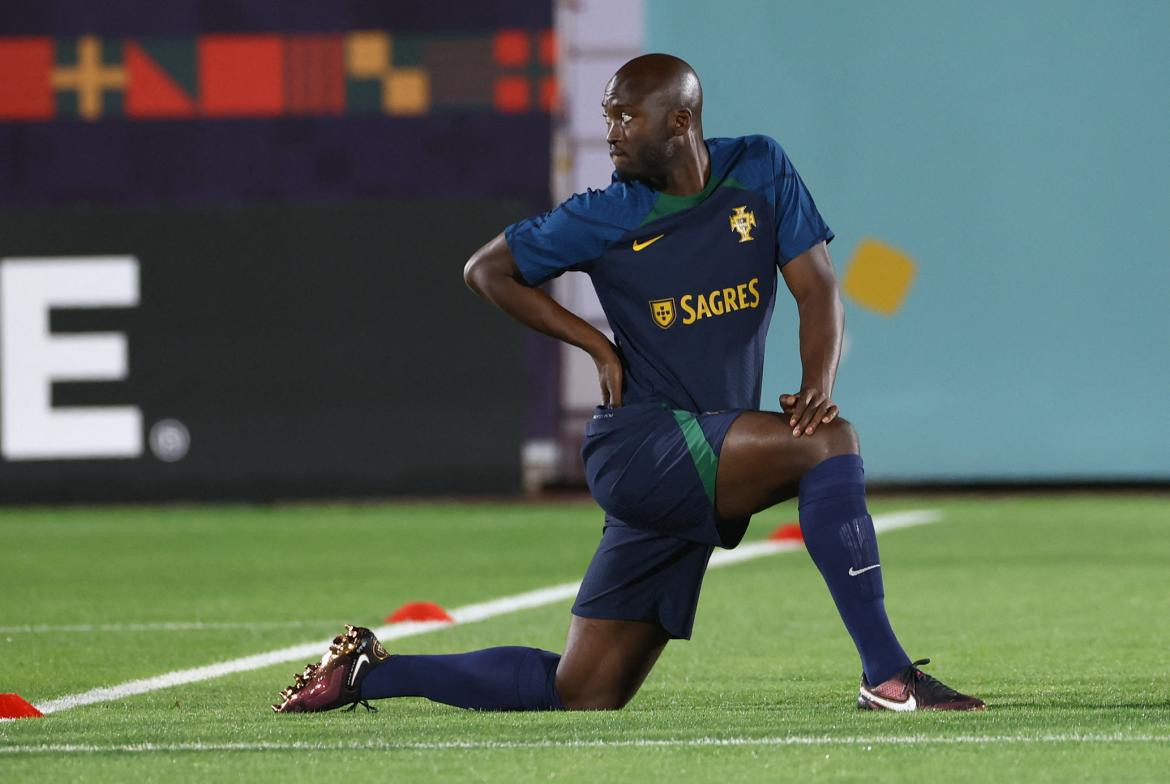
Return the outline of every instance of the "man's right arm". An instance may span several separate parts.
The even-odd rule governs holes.
[[[543,290],[529,285],[521,274],[502,232],[473,254],[464,268],[464,280],[471,289],[520,322],[538,331],[585,350],[594,360],[598,368],[603,405],[621,406],[622,366],[615,347],[603,333],[559,304]]]

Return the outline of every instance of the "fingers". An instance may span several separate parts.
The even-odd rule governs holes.
[[[620,365],[603,367],[600,373],[600,380],[602,395],[602,406],[620,407],[622,403],[622,371]]]
[[[801,422],[797,427],[802,429],[804,435],[809,436],[814,434],[819,424],[824,423],[829,408],[836,406],[827,398],[814,408],[810,406]]]
[[[839,407],[816,389],[809,389],[796,394],[785,394],[778,396],[782,412],[787,415],[789,427],[793,428],[792,433],[794,437],[808,436],[814,434],[820,425],[827,424],[839,417]]]
[[[794,429],[794,433],[799,437],[801,435],[811,435],[815,429],[813,426],[823,415],[822,408],[827,404],[827,399],[822,397],[818,394],[811,394]]]
[[[608,386],[606,397],[608,398],[608,404],[612,407],[620,407],[622,404],[622,390],[621,392],[622,381],[620,370],[615,377],[607,378]]]
[[[808,423],[804,421],[809,411],[809,408],[818,394],[815,390],[807,390],[800,393],[789,414],[789,426],[793,427],[793,437],[799,437],[802,433],[803,429]]]

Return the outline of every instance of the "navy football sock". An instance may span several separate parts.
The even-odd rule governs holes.
[[[884,590],[875,531],[866,506],[863,463],[860,455],[842,455],[825,460],[803,476],[799,489],[799,519],[807,550],[822,574],[844,623],[858,650],[867,682],[876,685],[891,677],[911,663],[891,628],[884,606]]]
[[[561,710],[563,706],[555,689],[555,675],[560,655],[543,650],[525,647],[498,647],[468,653],[445,655],[393,655],[369,674],[362,683],[361,694],[363,699],[391,697],[418,696],[457,707],[484,710]]]

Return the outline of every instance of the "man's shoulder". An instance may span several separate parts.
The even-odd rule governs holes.
[[[567,269],[585,270],[588,265],[600,258],[608,247],[618,242],[640,223],[653,207],[653,192],[641,185],[615,181],[604,189],[590,189],[574,194],[549,211],[542,214],[523,219],[505,228],[504,235],[519,268],[526,281],[534,285],[554,277]]]
[[[708,147],[713,159],[713,167],[726,180],[738,187],[764,193],[770,200],[778,167],[777,162],[783,157],[783,150],[775,139],[762,133],[737,137],[707,139]]]
[[[655,193],[647,186],[638,182],[625,182],[616,179],[604,189],[589,188],[582,192],[571,194],[558,208],[581,220],[615,228],[629,229],[637,226],[653,207]]]
[[[744,158],[751,160],[763,159],[769,161],[779,154],[783,154],[783,150],[779,143],[772,137],[764,134],[751,134],[737,137],[716,137],[707,139],[708,148],[715,157],[729,159],[739,159]]]

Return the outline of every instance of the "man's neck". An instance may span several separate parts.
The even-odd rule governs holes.
[[[706,186],[710,176],[710,157],[704,141],[700,135],[694,135],[667,178],[665,186],[661,188],[662,192],[676,196],[690,196],[701,192]]]

